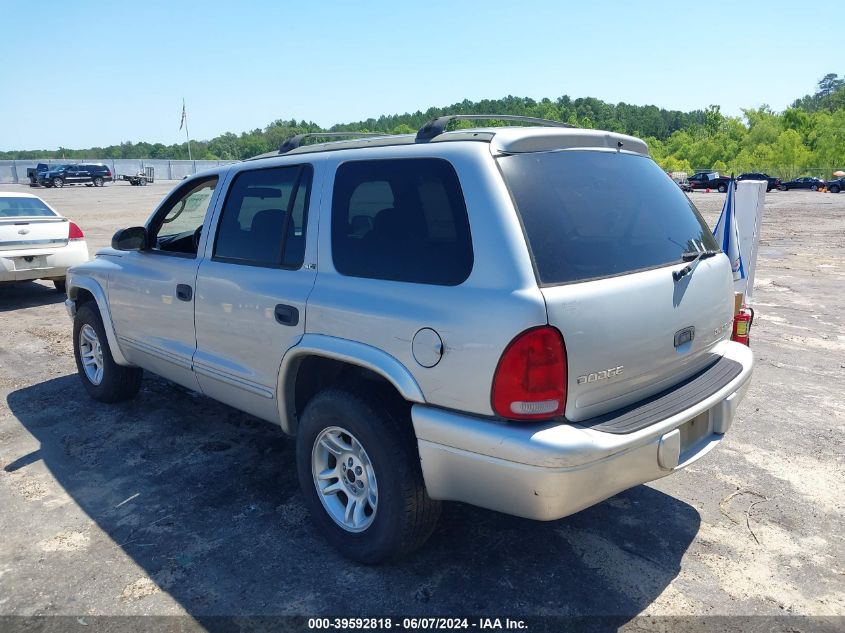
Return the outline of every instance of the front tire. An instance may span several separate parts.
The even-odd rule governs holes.
[[[60,188],[64,186],[64,182],[62,178],[52,178],[52,186],[58,188]]]
[[[317,529],[329,543],[347,557],[366,564],[375,564],[406,554],[422,545],[432,533],[440,513],[440,503],[429,498],[425,489],[411,424],[403,403],[390,406],[391,394],[357,393],[336,388],[328,388],[315,395],[307,404],[298,429],[296,450],[298,475],[306,506]]]
[[[88,302],[79,308],[74,319],[73,335],[74,339],[74,355],[78,371],[84,387],[90,397],[101,402],[112,403],[130,399],[136,395],[140,388],[142,373],[140,368],[117,365],[112,356],[100,314],[96,307]]]

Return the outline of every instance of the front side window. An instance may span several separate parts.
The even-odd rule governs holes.
[[[332,256],[336,270],[343,275],[379,279],[441,285],[458,285],[468,278],[473,262],[473,252],[467,211],[458,179],[453,167],[444,159],[419,159],[381,160],[348,162],[337,167],[332,204]]]
[[[310,165],[296,165],[240,172],[232,182],[220,219],[213,255],[215,259],[254,265],[300,268],[304,260],[307,213],[313,170]]]
[[[196,255],[202,228],[218,179],[214,177],[187,185],[175,193],[165,206],[157,215],[150,232],[150,239],[154,249],[165,252]]]

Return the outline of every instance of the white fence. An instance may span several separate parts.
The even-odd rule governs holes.
[[[160,180],[180,180],[186,176],[194,174],[200,171],[221,165],[229,164],[234,161],[193,160],[129,159],[84,159],[80,160],[44,159],[33,159],[31,160],[0,160],[0,184],[24,184],[28,182],[26,174],[28,168],[35,168],[38,163],[55,164],[100,163],[107,165],[115,176],[120,174],[133,175],[144,170],[145,167],[153,167],[155,171],[155,179]]]

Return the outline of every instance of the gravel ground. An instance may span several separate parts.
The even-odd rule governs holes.
[[[84,395],[71,355],[70,327],[61,298],[48,283],[29,283],[0,289],[0,615],[85,615],[188,614],[195,617],[254,614],[409,615],[492,614],[501,616],[605,615],[622,624],[638,615],[845,615],[845,547],[843,442],[845,427],[845,195],[773,191],[767,199],[757,276],[753,346],[757,359],[754,380],[729,435],[718,450],[673,477],[632,489],[571,517],[548,523],[532,522],[458,504],[448,504],[435,535],[424,549],[402,562],[375,568],[348,563],[312,533],[295,481],[294,446],[272,426],[148,374],[136,400],[113,407],[93,402]],[[85,230],[91,252],[107,244],[116,228],[141,223],[174,182],[145,187],[113,186],[36,191]],[[724,196],[697,192],[691,196],[712,226]]]

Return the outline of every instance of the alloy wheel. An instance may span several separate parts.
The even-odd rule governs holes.
[[[311,468],[313,481],[322,505],[332,519],[343,529],[350,532],[361,532],[367,529],[375,519],[378,503],[378,489],[374,469],[365,449],[355,436],[341,427],[334,426],[324,429],[315,439],[312,450]]]
[[[98,385],[102,382],[104,372],[103,351],[97,334],[93,327],[89,324],[84,324],[80,330],[79,335],[79,351],[80,357],[86,377],[94,385]]]

